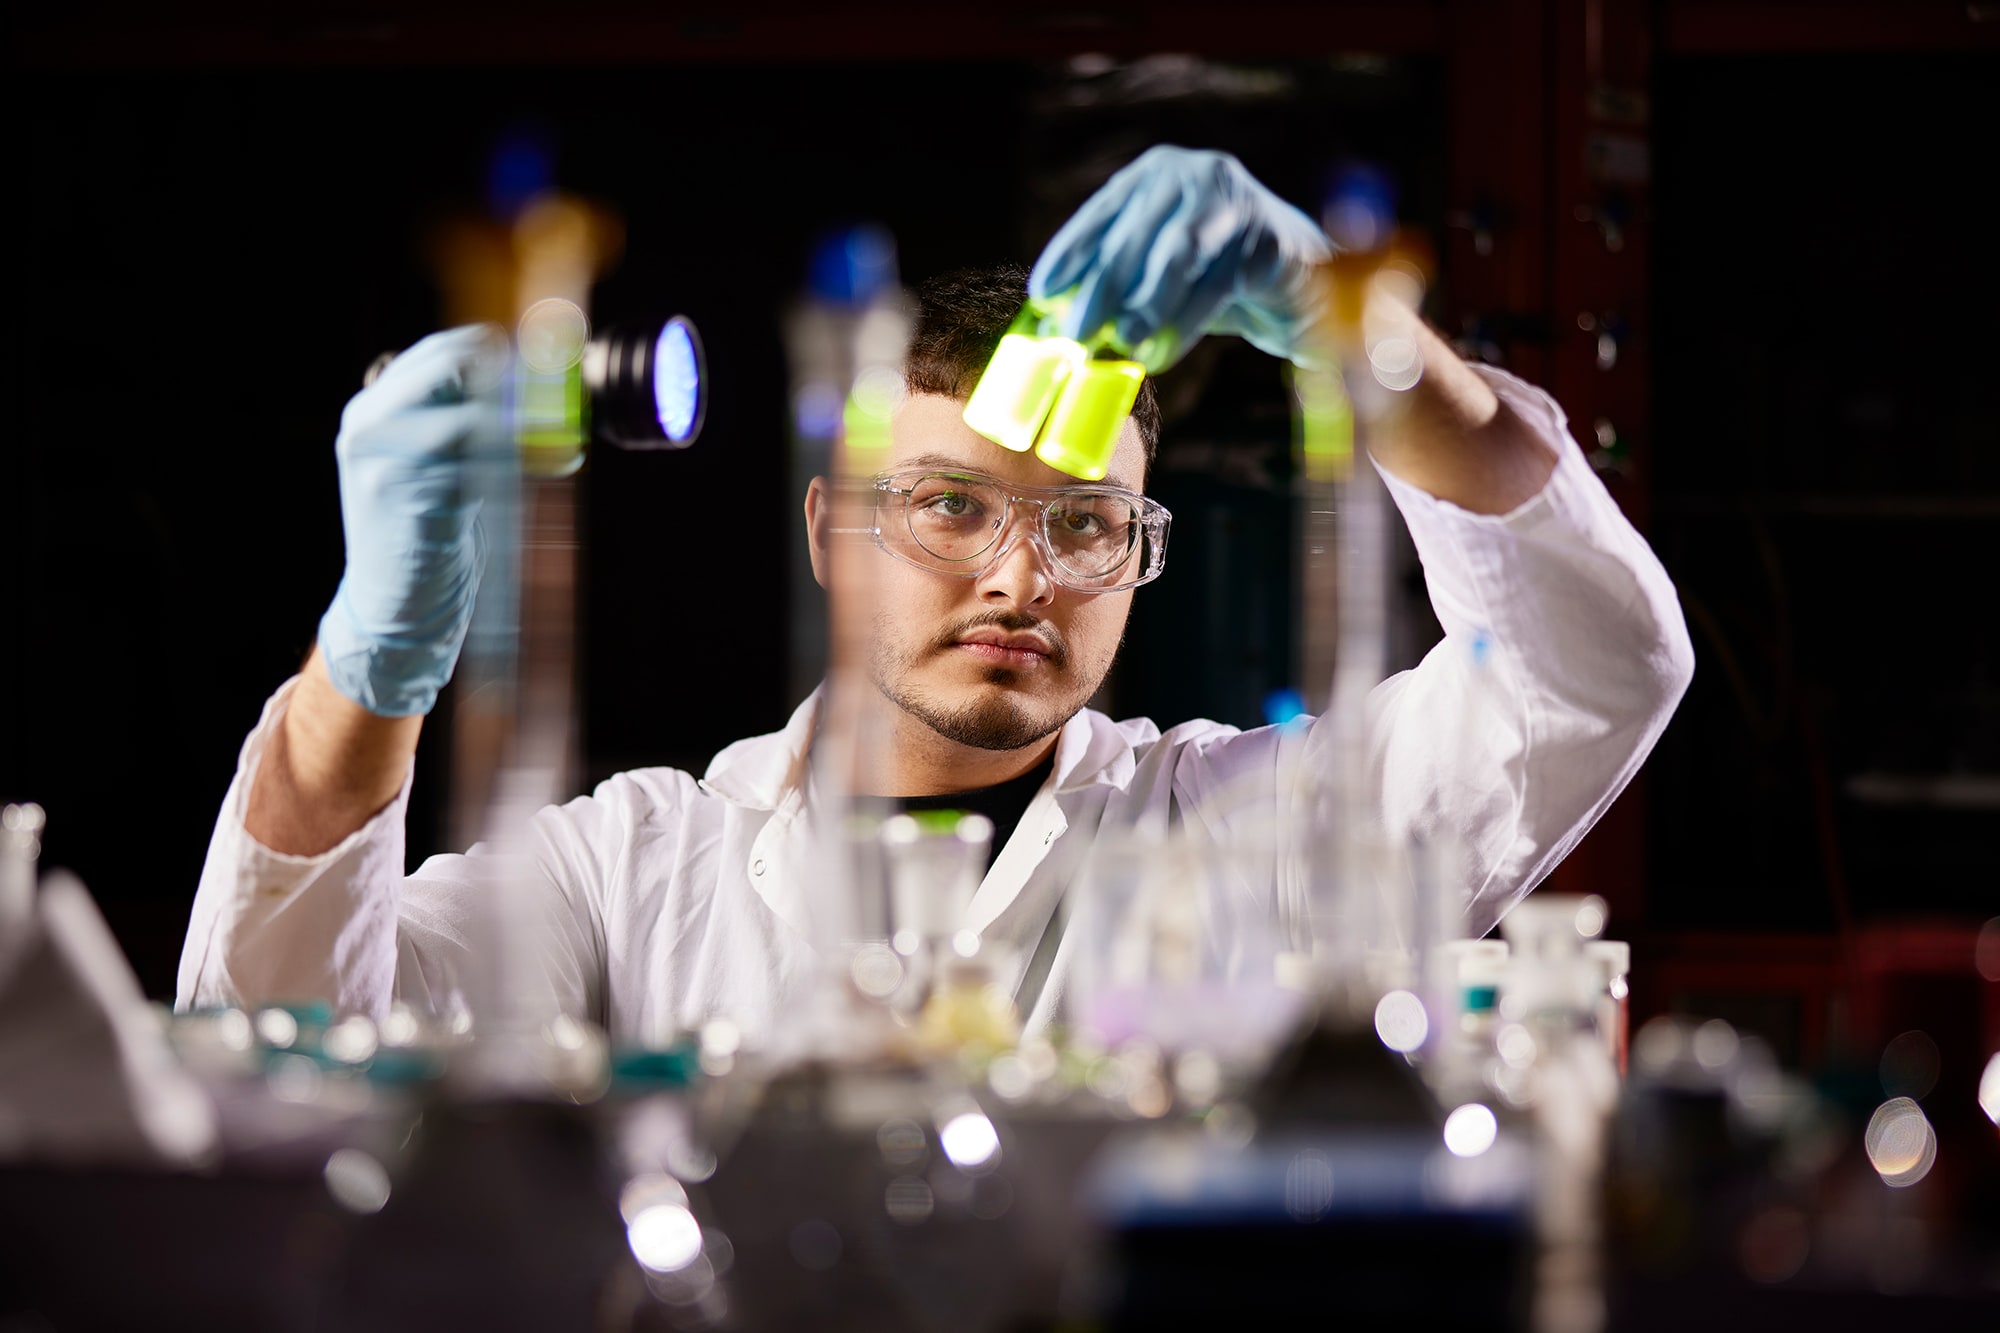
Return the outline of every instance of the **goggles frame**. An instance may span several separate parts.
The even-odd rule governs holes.
[[[902,469],[851,482],[856,492],[868,496],[872,511],[868,527],[834,529],[838,533],[868,536],[886,554],[916,568],[950,577],[976,578],[985,574],[1014,546],[1015,511],[1022,502],[1035,505],[1036,518],[1026,529],[1028,541],[1057,585],[1086,595],[1124,591],[1152,582],[1163,572],[1172,516],[1165,506],[1142,494],[1119,487],[1087,484],[1055,487],[1022,486],[972,469],[918,467]],[[1005,499],[1006,513],[987,545],[959,562],[930,551],[910,526],[908,505],[918,482],[934,477],[994,488]],[[1080,575],[1066,566],[1050,542],[1047,529],[1051,503],[1080,495],[1109,496],[1131,503],[1135,511],[1134,534],[1124,558],[1103,575]],[[893,535],[885,536],[884,512],[891,496],[901,508],[888,511],[888,522],[902,524],[911,550],[902,549]],[[1109,583],[1094,582],[1131,569],[1136,559],[1140,567],[1136,576]]]

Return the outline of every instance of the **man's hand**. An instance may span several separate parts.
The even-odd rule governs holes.
[[[1320,313],[1313,274],[1332,249],[1317,224],[1253,178],[1238,160],[1225,153],[1158,145],[1119,171],[1061,228],[1040,255],[1028,281],[1031,296],[1062,306],[1057,321],[1064,335],[1088,342],[1109,326],[1118,345],[1156,373],[1172,364],[1206,332],[1236,333],[1270,354],[1293,360]]]
[[[1041,254],[1030,277],[1029,294],[1056,306],[1061,333],[1084,340],[1110,325],[1122,347],[1155,372],[1171,364],[1205,332],[1235,333],[1272,355],[1300,361],[1324,312],[1325,288],[1315,273],[1333,249],[1314,221],[1256,181],[1235,157],[1162,145],[1149,150],[1113,176],[1058,232]],[[1371,433],[1370,452],[1388,471],[1442,499],[1476,513],[1504,514],[1534,496],[1551,476],[1556,456],[1428,326],[1393,294],[1370,289],[1366,322],[1415,341],[1425,372],[1404,397],[1405,409]]]
[[[498,398],[507,356],[504,338],[491,327],[472,326],[432,335],[405,351],[346,405],[336,446],[347,556],[343,579],[320,625],[319,640],[255,775],[244,821],[251,836],[276,851],[311,856],[332,848],[395,797],[406,775],[423,720],[453,668],[471,618],[481,567],[471,469],[505,444]]]
[[[476,524],[478,504],[468,484],[470,463],[494,451],[503,437],[498,395],[507,356],[503,337],[490,326],[468,326],[429,336],[404,352],[346,406],[337,443],[346,561],[344,577],[319,627],[319,647],[330,681],[341,694],[377,716],[398,717],[427,713],[452,670],[471,619],[482,563]]]

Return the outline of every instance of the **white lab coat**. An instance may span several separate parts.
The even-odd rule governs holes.
[[[1385,681],[1370,695],[1367,770],[1386,835],[1460,842],[1472,861],[1463,893],[1468,930],[1482,933],[1559,862],[1629,781],[1660,734],[1692,673],[1692,650],[1671,581],[1590,470],[1553,399],[1503,372],[1480,368],[1497,392],[1560,453],[1554,475],[1540,493],[1506,516],[1476,516],[1390,477],[1387,484],[1412,533],[1446,639],[1416,668]],[[810,898],[816,883],[809,790],[795,782],[817,695],[778,733],[740,741],[718,754],[703,778],[667,768],[628,771],[532,819],[534,979],[548,1003],[604,1023],[616,1040],[655,1040],[725,1015],[756,1038],[793,1019],[815,966]],[[247,740],[210,844],[178,977],[181,1006],[317,997],[345,1010],[380,1013],[396,998],[441,1011],[453,1003],[477,948],[479,879],[471,856],[440,855],[403,877],[406,793],[331,851],[308,858],[263,848],[243,828],[250,782],[293,686],[286,683]],[[1034,1025],[1058,1012],[1066,966],[1062,897],[1097,837],[1170,823],[1196,841],[1269,843],[1303,765],[1324,766],[1332,744],[1324,722],[1248,731],[1200,720],[1170,729],[1084,710],[1063,727],[1050,776],[966,908],[966,920],[1009,965]],[[1276,911],[1299,870],[1275,855],[1245,876],[1251,894]],[[1482,632],[1492,645],[1488,663],[1476,668],[1463,645]]]

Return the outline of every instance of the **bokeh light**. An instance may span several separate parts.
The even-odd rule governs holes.
[[[1429,1025],[1427,1012],[1420,998],[1407,990],[1395,990],[1387,993],[1379,1000],[1374,1013],[1375,1028],[1384,1045],[1397,1052],[1408,1053],[1420,1048],[1428,1035]]]
[[[877,1131],[877,1146],[885,1163],[894,1166],[909,1166],[922,1160],[929,1149],[924,1129],[914,1120],[899,1118],[886,1121]]]
[[[330,1155],[323,1169],[323,1176],[330,1195],[343,1207],[358,1214],[372,1214],[381,1211],[391,1196],[391,1184],[386,1168],[370,1154],[355,1148],[341,1148]]]
[[[1984,923],[1977,936],[1975,943],[1975,966],[1980,975],[1987,981],[2000,983],[2000,917],[1995,917]]]
[[[533,303],[522,315],[518,325],[517,342],[521,359],[530,371],[545,375],[559,375],[580,363],[589,340],[589,319],[576,303],[565,298],[551,297]]]
[[[921,1177],[908,1176],[895,1179],[885,1189],[884,1208],[892,1220],[904,1225],[917,1225],[929,1219],[936,1207],[932,1188]]]
[[[1741,1042],[1735,1028],[1723,1019],[1711,1019],[1695,1030],[1691,1042],[1691,1049],[1697,1063],[1704,1069],[1713,1071],[1722,1069],[1737,1057]]]
[[[2000,1127],[2000,1052],[1996,1052],[1989,1059],[1984,1069],[1979,1086],[1978,1101],[1982,1110],[1996,1125]]]
[[[1879,1072],[1884,1095],[1922,1100],[1935,1087],[1940,1069],[1940,1054],[1936,1044],[1925,1032],[1913,1030],[1902,1033],[1887,1044],[1880,1061]]]
[[[284,1009],[268,1008],[258,1012],[254,1021],[255,1030],[259,1039],[269,1046],[281,1049],[290,1047],[297,1039],[299,1029],[297,1019]]]
[[[868,943],[857,950],[850,961],[850,973],[856,987],[861,993],[874,999],[883,999],[894,993],[903,980],[904,968],[899,956],[887,945],[879,943]]]
[[[947,1157],[963,1170],[984,1166],[998,1154],[1000,1145],[997,1133],[991,1122],[984,1114],[970,1110],[948,1120],[940,1131],[940,1143]]]
[[[1296,1154],[1286,1168],[1284,1193],[1286,1210],[1297,1221],[1315,1221],[1330,1211],[1335,1191],[1335,1179],[1331,1164],[1322,1152],[1308,1149]]]
[[[322,1038],[322,1048],[329,1059],[348,1064],[359,1064],[368,1060],[375,1054],[378,1044],[376,1028],[372,1021],[364,1015],[353,1015],[329,1027]]]
[[[1864,1144],[1871,1164],[1885,1184],[1898,1189],[1914,1185],[1928,1175],[1936,1159],[1936,1138],[1932,1126],[1914,1101],[1906,1097],[1895,1097],[1880,1105],[1871,1117],[1864,1136]]]
[[[1478,1156],[1492,1147],[1497,1138],[1497,1120],[1491,1109],[1477,1102],[1456,1107],[1447,1118],[1443,1130],[1444,1141],[1447,1148],[1455,1156],[1463,1158]]]
[[[685,1268],[699,1256],[702,1244],[700,1227],[692,1213],[681,1203],[663,1202],[642,1209],[628,1224],[628,1243],[636,1259],[649,1270],[659,1273],[675,1272]]]

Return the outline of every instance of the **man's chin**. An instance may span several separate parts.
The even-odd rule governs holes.
[[[971,697],[948,701],[885,691],[892,702],[948,741],[978,749],[1003,752],[1020,750],[1039,742],[1060,729],[1077,710],[1031,706],[1011,690],[987,688],[971,692]]]

